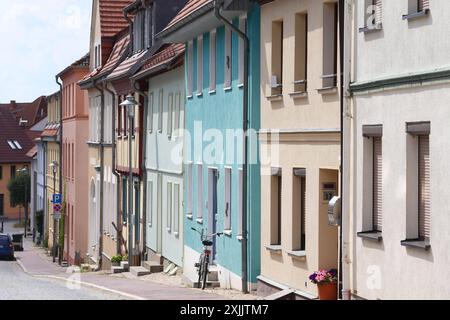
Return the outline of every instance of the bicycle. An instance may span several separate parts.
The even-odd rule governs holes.
[[[200,232],[196,229],[192,227],[191,229],[196,232],[200,234],[200,237],[204,248],[202,254],[200,255],[199,262],[194,264],[197,269],[198,275],[198,289],[201,285],[203,291],[206,287],[207,278],[209,273],[209,262],[211,254],[211,250],[209,249],[213,244],[212,239],[216,236],[220,237],[223,233],[222,232],[216,233],[209,235],[204,235],[204,229]]]

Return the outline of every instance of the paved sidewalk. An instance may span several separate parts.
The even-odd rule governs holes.
[[[80,284],[115,293],[120,294],[127,298],[149,300],[223,300],[225,298],[216,294],[195,289],[171,286],[149,281],[144,281],[137,279],[131,279],[124,277],[115,277],[103,272],[87,273],[68,273],[68,268],[62,267],[57,264],[52,262],[52,257],[47,255],[44,249],[34,246],[30,237],[24,240],[24,252],[16,252],[17,261],[26,272],[31,275],[37,277],[45,277],[51,279],[58,279],[62,281],[66,281],[68,286],[72,286],[75,284]]]

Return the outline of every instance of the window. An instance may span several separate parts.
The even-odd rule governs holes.
[[[166,217],[166,230],[169,232],[171,232],[173,208],[173,201],[172,194],[173,186],[172,182],[168,182],[167,185],[167,198]]]
[[[232,30],[228,27],[226,25],[225,30],[225,55],[224,68],[225,72],[224,87],[226,89],[231,87],[232,77]]]
[[[232,180],[231,182],[232,174],[232,169],[230,168],[225,168],[225,208],[224,225],[224,229],[227,230],[231,230],[231,225],[232,205],[231,194],[231,190]]]
[[[122,111],[123,117],[122,115],[123,123],[123,127],[122,125],[123,131],[123,135],[125,138],[127,137],[129,132],[128,133],[128,128],[129,124],[128,123],[129,119],[127,115],[127,111],[125,106],[122,106]]]
[[[147,124],[149,133],[152,133],[153,129],[153,123],[154,105],[154,93],[152,92],[149,97],[149,102],[148,115],[148,119]]]
[[[15,144],[14,145],[13,141],[9,140],[7,142],[10,148],[14,150],[18,149],[17,148]]]
[[[271,245],[281,245],[281,214],[282,206],[281,202],[282,198],[282,172],[281,168],[272,168],[271,187],[271,206],[270,210],[271,214],[270,223],[270,233]]]
[[[239,72],[238,81],[239,85],[243,85],[244,81],[244,59],[245,51],[243,38],[239,37]],[[247,20],[246,17],[241,17],[239,20],[239,29],[244,33],[246,33],[247,24]]]
[[[431,210],[430,187],[430,160],[429,137],[428,135],[422,135],[418,137],[418,150],[419,157],[418,161],[419,175],[419,239],[429,241],[430,237],[430,216]]]
[[[410,19],[417,18],[419,17],[428,15],[430,10],[430,0],[408,0],[408,14],[404,15],[403,14],[403,19]]]
[[[198,164],[197,167],[197,219],[202,219],[203,217],[203,171],[202,164]]]
[[[239,223],[238,230],[238,237],[242,237],[244,233],[243,226],[243,176],[243,170],[239,168],[238,173],[238,214],[239,212],[238,219],[238,225]]]
[[[337,44],[338,29],[337,27],[338,23],[337,14],[337,3],[325,3],[323,9],[323,22],[324,20],[323,29],[323,64],[322,87],[324,89],[333,88],[337,86],[337,53],[338,49]]]
[[[364,0],[364,27],[359,29],[360,32],[364,32],[376,30],[380,30],[382,27],[382,0]]]
[[[124,177],[122,179],[122,214],[123,224],[127,224],[127,184],[127,179],[128,178]]]
[[[271,89],[271,95],[282,95],[283,69],[283,21],[273,21],[272,24],[272,49],[271,72],[271,81],[270,85]]]
[[[176,135],[177,133],[177,131],[181,129],[180,126],[180,117],[181,111],[180,113],[181,105],[181,93],[178,92],[175,97],[175,104],[174,119],[173,132],[174,130]]]
[[[0,216],[4,216],[4,194],[0,194]]]
[[[363,227],[364,231],[360,235],[369,234],[376,234],[382,232],[382,208],[383,190],[382,185],[383,181],[382,177],[383,173],[382,141],[383,129],[382,125],[365,125],[362,129],[364,139],[363,146],[363,179]],[[379,235],[375,235],[375,240],[380,240]]]
[[[191,215],[193,212],[193,165],[194,164],[191,163],[187,164],[187,190],[186,209],[186,214]]]
[[[193,41],[189,41],[188,44],[187,56],[188,60],[187,73],[188,73],[187,78],[187,87],[188,95],[189,97],[193,95],[193,63],[194,59],[193,52]]]
[[[135,231],[134,229],[135,237],[135,242],[137,245],[140,241],[140,187],[139,182],[134,182],[134,195],[135,193],[134,202],[134,221]]]
[[[293,197],[292,238],[292,247],[293,251],[305,251],[306,247],[305,245],[306,241],[306,169],[301,168],[297,169],[294,169],[293,188]]]
[[[202,94],[203,86],[203,37],[202,35],[197,38],[197,95],[201,95]]]
[[[217,43],[216,38],[216,30],[214,30],[210,32],[210,40],[209,63],[210,64],[209,71],[210,76],[209,81],[209,87],[210,91],[214,91],[216,88],[216,47]]]
[[[16,166],[12,165],[10,168],[10,178],[14,178],[16,175]]]
[[[159,100],[158,117],[158,132],[160,133],[162,132],[163,120],[163,104],[164,94],[163,89],[160,89],[159,94]]]
[[[147,184],[147,207],[148,205],[147,212],[147,224],[151,227],[153,223],[153,181],[148,181]]]
[[[172,133],[172,128],[173,122],[172,124],[173,118],[173,93],[170,93],[168,98],[168,102],[167,119],[167,134],[170,140]]]
[[[428,249],[430,244],[431,228],[431,183],[430,146],[430,132],[431,126],[429,122],[419,122],[417,123],[408,123],[407,126],[407,188],[406,192],[407,202],[407,217],[406,221],[407,229],[407,240],[402,241],[402,245],[411,245],[412,243],[423,248]]]
[[[307,67],[308,33],[308,15],[305,13],[301,13],[295,15],[295,69],[294,88],[294,92],[307,92]]]
[[[173,225],[175,235],[178,235],[179,231],[179,224],[180,218],[179,220],[180,214],[180,184],[175,183],[174,186],[174,202],[173,200],[174,206],[174,227]]]

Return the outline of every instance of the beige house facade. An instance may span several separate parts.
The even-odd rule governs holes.
[[[339,75],[337,2],[309,0],[278,0],[261,3],[261,129],[259,136],[262,150],[267,150],[268,157],[261,164],[261,194],[265,195],[261,199],[261,274],[258,278],[258,289],[261,295],[268,295],[290,287],[294,292],[297,299],[317,297],[317,287],[309,282],[308,276],[316,270],[338,268],[338,228],[328,224],[327,208],[330,199],[339,194],[340,139]]]

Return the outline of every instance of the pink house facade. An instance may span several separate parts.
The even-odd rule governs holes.
[[[88,99],[87,92],[80,89],[77,83],[89,72],[89,55],[87,55],[75,62],[58,75],[62,83],[62,106],[63,110],[62,115],[63,128],[62,135],[62,169],[63,183],[62,187],[63,199],[65,203],[64,248],[64,258],[70,264],[79,264],[83,262],[88,250],[88,194],[86,186],[88,185],[88,147],[86,143],[88,139],[89,126],[88,115]]]

